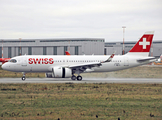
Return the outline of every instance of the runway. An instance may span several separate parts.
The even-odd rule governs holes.
[[[0,83],[158,83],[162,84],[162,78],[158,79],[154,78],[85,78],[81,81],[73,81],[69,78],[26,78],[26,80],[24,81],[21,80],[21,78],[0,78]]]

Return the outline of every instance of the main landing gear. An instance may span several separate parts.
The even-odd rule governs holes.
[[[74,80],[78,79],[76,80],[81,81],[82,80],[82,76],[78,75],[77,77],[74,75],[72,75],[71,79]]]
[[[26,77],[25,79],[25,73],[23,71],[22,75],[23,74],[22,80],[25,81]]]

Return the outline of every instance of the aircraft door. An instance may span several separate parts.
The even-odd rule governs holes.
[[[124,66],[129,66],[129,61],[128,57],[124,57]]]
[[[25,55],[22,59],[22,66],[27,66],[27,57]]]

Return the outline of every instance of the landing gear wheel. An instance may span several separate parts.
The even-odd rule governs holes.
[[[24,75],[22,78],[22,79],[24,82],[26,78],[25,77]]]
[[[78,75],[80,76],[77,76],[77,80],[80,81],[82,80],[82,76]]]
[[[74,80],[76,80],[76,76],[74,75],[72,75],[71,79]]]

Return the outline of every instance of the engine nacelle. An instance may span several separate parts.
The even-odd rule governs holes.
[[[52,70],[52,77],[55,78],[70,78],[72,74],[72,70],[68,68],[58,67],[53,67]]]

